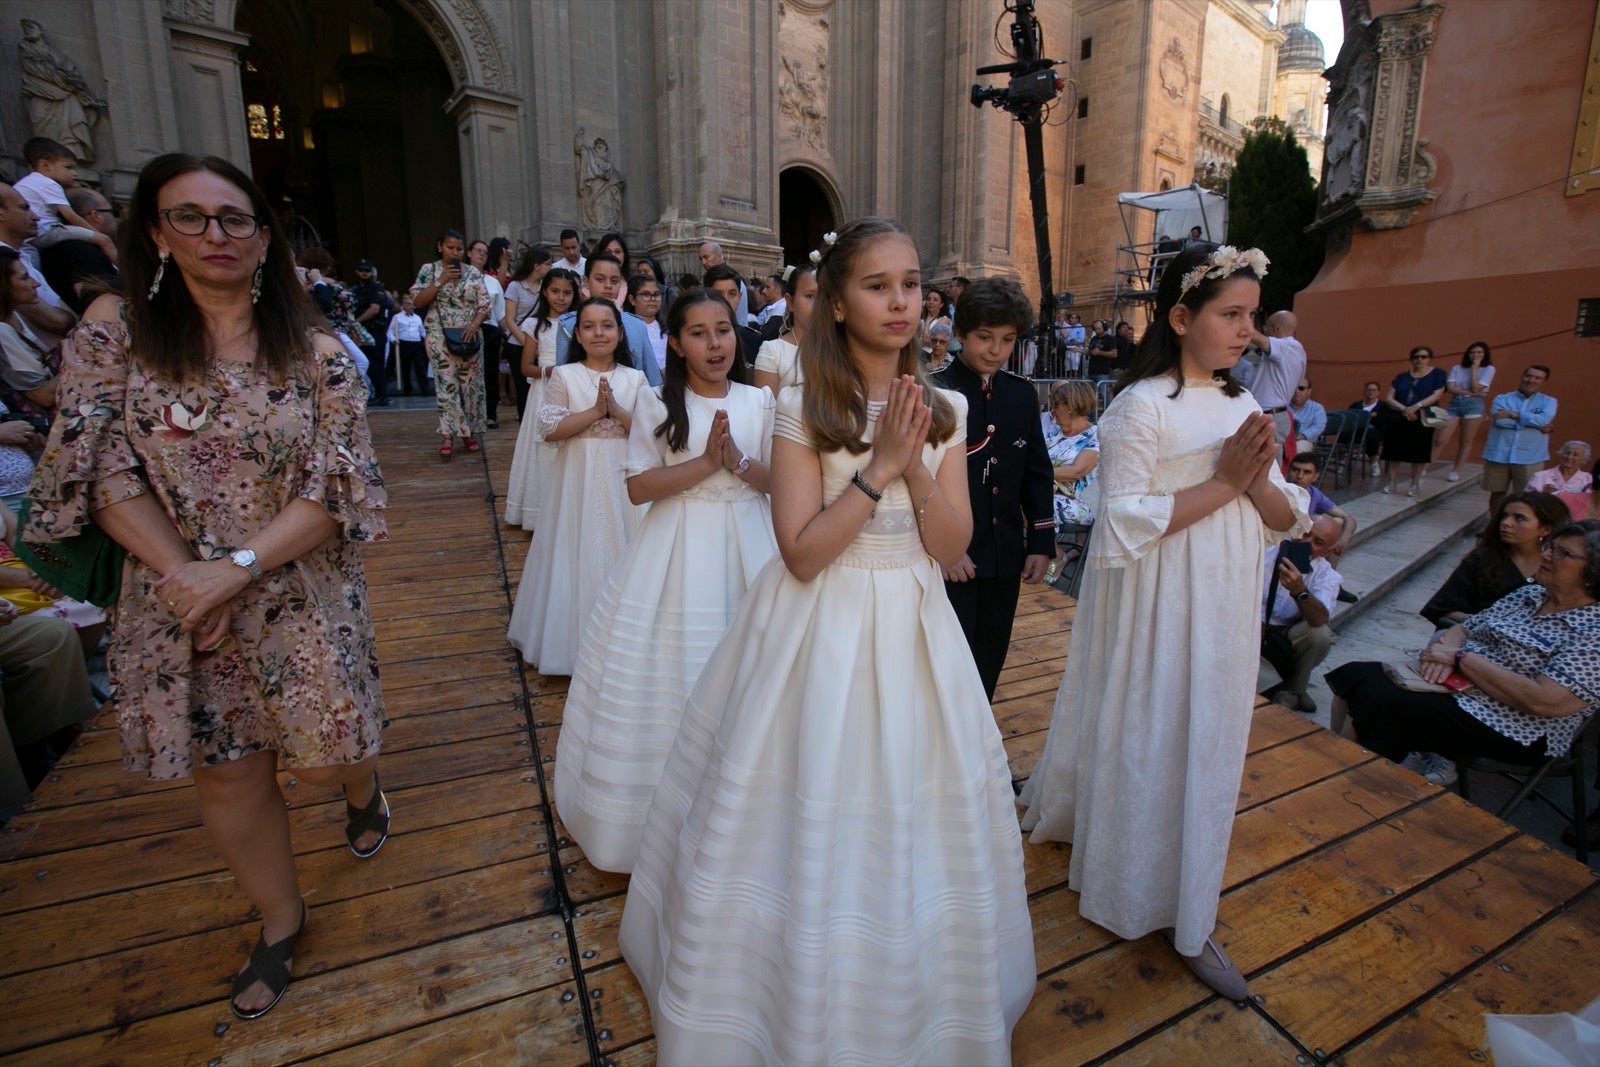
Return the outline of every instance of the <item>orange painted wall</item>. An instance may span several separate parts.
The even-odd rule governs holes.
[[[1445,5],[1427,68],[1419,127],[1439,170],[1430,187],[1439,197],[1399,230],[1371,232],[1358,223],[1348,251],[1330,255],[1318,277],[1294,302],[1320,401],[1329,406],[1349,404],[1369,377],[1386,383],[1406,368],[1406,353],[1415,343],[1435,346],[1440,367],[1454,363],[1470,341],[1488,340],[1499,369],[1494,392],[1514,389],[1521,368],[1536,361],[1553,367],[1549,391],[1562,402],[1554,439],[1583,438],[1600,448],[1600,341],[1575,338],[1572,331],[1579,297],[1600,297],[1600,191],[1570,198],[1563,195],[1598,0],[1458,0]],[[1413,5],[1395,0],[1371,0],[1373,15]]]

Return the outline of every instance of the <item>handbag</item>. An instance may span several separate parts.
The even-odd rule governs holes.
[[[1432,405],[1422,410],[1419,414],[1419,420],[1422,425],[1429,428],[1438,428],[1444,426],[1450,421],[1451,417],[1445,409],[1437,405]]]
[[[469,342],[463,339],[464,328],[456,327],[443,327],[442,331],[446,348],[450,353],[459,357],[473,357],[479,354],[479,342],[476,338]]]
[[[71,598],[101,607],[111,606],[118,599],[126,550],[90,520],[74,537],[34,545],[17,537],[16,554],[36,575]],[[22,501],[18,528],[27,524],[33,501],[25,497]]]

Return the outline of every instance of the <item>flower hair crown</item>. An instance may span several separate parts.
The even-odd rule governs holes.
[[[1188,292],[1208,278],[1223,279],[1240,270],[1249,269],[1260,279],[1264,279],[1268,272],[1269,259],[1259,248],[1241,250],[1229,245],[1218,246],[1202,263],[1193,268],[1183,276],[1178,299],[1180,303]]]
[[[831,231],[824,234],[822,238],[823,249],[810,251],[809,258],[812,264],[820,264],[822,258],[825,252],[831,248],[837,240],[838,236],[836,232]]]

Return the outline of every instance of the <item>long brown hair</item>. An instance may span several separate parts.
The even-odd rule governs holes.
[[[866,385],[847,348],[844,324],[824,316],[841,299],[857,256],[868,243],[886,236],[898,235],[915,245],[907,231],[892,219],[865,216],[842,227],[835,242],[823,251],[816,273],[817,285],[812,321],[800,343],[798,357],[803,375],[802,421],[819,452],[842,449],[858,455],[870,447],[863,439],[867,425]],[[925,400],[932,409],[929,442],[945,442],[958,431],[953,405],[930,383],[921,362],[918,339],[914,333],[899,353],[896,375],[911,375],[922,386]]]
[[[212,340],[181,271],[170,260],[155,298],[146,297],[160,261],[150,230],[160,223],[158,200],[160,190],[169,182],[185,174],[206,170],[232,183],[245,193],[261,227],[269,234],[259,296],[253,310],[258,364],[280,382],[311,366],[313,332],[326,324],[298,281],[288,239],[264,194],[250,177],[226,159],[173,152],[154,159],[142,168],[131,203],[129,217],[121,229],[119,270],[124,294],[124,310],[133,350],[142,366],[155,375],[179,382],[201,378],[212,354]]]

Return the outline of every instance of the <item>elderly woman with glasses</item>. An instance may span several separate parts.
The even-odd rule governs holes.
[[[1537,763],[1548,754],[1565,753],[1600,700],[1600,521],[1588,520],[1558,526],[1544,544],[1535,583],[1519,588],[1444,633],[1421,653],[1415,673],[1441,689],[1419,692],[1417,683],[1397,684],[1383,663],[1349,663],[1326,674],[1335,695],[1331,713],[1332,727],[1395,762],[1413,751],[1436,752],[1452,759],[1478,756],[1516,764]]]
[[[1096,427],[1091,420],[1097,408],[1096,388],[1084,379],[1058,382],[1052,387],[1049,397],[1049,417],[1045,426],[1046,447],[1053,468],[1055,520],[1059,526],[1068,524],[1089,525],[1094,521],[1094,490],[1100,449]]]
[[[246,174],[224,159],[171,154],[152,159],[139,175],[120,258],[125,296],[100,296],[67,342],[60,382],[61,409],[34,477],[27,542],[60,542],[102,531],[126,550],[107,652],[125,766],[157,780],[193,779],[202,820],[217,850],[263,924],[261,939],[232,982],[231,1009],[243,1019],[262,1016],[283,994],[308,911],[299,886],[279,768],[308,786],[344,791],[347,844],[358,858],[375,854],[389,832],[389,810],[376,774],[381,729],[386,725],[360,542],[383,539],[385,494],[365,421],[366,384],[297,281],[289,244],[264,194]]]
[[[1528,491],[1552,493],[1567,506],[1572,519],[1579,520],[1590,517],[1593,477],[1591,472],[1584,469],[1591,460],[1591,449],[1588,443],[1580,440],[1571,440],[1563,444],[1557,454],[1555,466],[1536,472],[1529,480]]]

